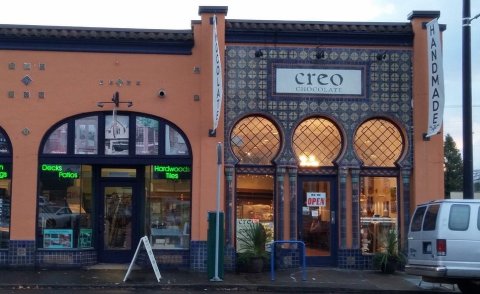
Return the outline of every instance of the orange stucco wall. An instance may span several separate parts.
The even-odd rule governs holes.
[[[212,65],[211,41],[212,35],[208,15],[202,15],[202,22],[194,25],[196,40],[192,55],[170,55],[64,52],[20,51],[2,51],[0,58],[0,75],[2,79],[0,86],[1,99],[0,116],[0,126],[5,130],[11,141],[13,146],[11,233],[11,240],[35,240],[38,149],[42,138],[47,130],[59,121],[69,116],[96,111],[111,109],[111,104],[106,104],[102,109],[97,107],[97,102],[110,100],[115,91],[120,92],[120,101],[132,100],[133,106],[127,109],[126,104],[120,104],[120,110],[145,113],[164,118],[172,122],[185,132],[191,144],[193,161],[192,184],[192,219],[201,220],[192,223],[192,240],[206,240],[207,211],[215,210],[215,202],[217,175],[217,162],[216,145],[223,140],[223,117],[221,117],[217,131],[218,137],[209,137],[208,132],[212,127],[212,101],[211,85]],[[224,48],[224,15],[217,15],[220,48]],[[27,75],[33,80],[27,87],[20,80]],[[157,97],[159,89],[164,89],[167,94],[164,98]],[[23,68],[23,63],[31,63],[32,67],[29,71]],[[15,98],[7,98],[8,91],[15,91]],[[8,63],[15,63],[16,67],[13,71],[7,67]],[[45,99],[37,98],[40,91],[45,92]],[[23,98],[24,91],[29,91],[31,98]],[[124,82],[121,87],[115,83],[119,78]],[[45,64],[45,70],[39,70],[39,63]],[[194,73],[193,67],[200,67],[200,73]],[[194,101],[194,95],[200,95],[200,101]],[[24,129],[29,131],[28,135],[21,134]]]
[[[412,195],[411,208],[418,204],[431,200],[444,198],[444,182],[443,165],[444,161],[443,144],[443,132],[433,136],[427,141],[422,138],[427,129],[428,103],[428,82],[427,37],[426,29],[422,28],[422,24],[431,20],[429,19],[416,18],[412,20],[412,26],[415,34],[413,50],[414,59],[413,66],[413,110],[414,132],[413,142],[414,146],[414,161],[412,183]]]

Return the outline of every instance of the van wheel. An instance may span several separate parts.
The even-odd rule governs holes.
[[[479,293],[480,291],[480,281],[464,280],[465,281],[460,281],[457,283],[458,287],[462,293],[468,294],[472,293]]]

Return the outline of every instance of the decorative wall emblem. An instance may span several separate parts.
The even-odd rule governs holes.
[[[27,86],[33,81],[32,78],[30,78],[27,74],[26,76],[21,79],[23,80],[21,80],[24,85]]]
[[[106,84],[107,84],[110,86],[116,85],[118,87],[126,86],[130,86],[134,84],[137,86],[140,86],[142,82],[138,81],[134,82],[130,80],[126,80],[119,78],[115,80],[113,80],[113,79],[105,81],[106,80],[99,80],[98,85],[102,86]]]

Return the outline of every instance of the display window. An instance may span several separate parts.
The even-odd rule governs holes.
[[[129,147],[129,116],[114,114],[116,115],[109,115],[105,116],[105,155],[128,155]]]
[[[11,168],[10,164],[0,163],[0,249],[4,249],[8,248],[8,245],[10,233],[10,222],[11,200]]]
[[[398,214],[397,209],[398,205],[397,198],[397,178],[393,177],[361,177],[360,211],[360,223],[361,221],[360,235],[361,249],[363,254],[371,254],[384,250],[387,233],[391,230],[397,230],[397,218]]]
[[[11,159],[12,161],[11,154],[12,154],[10,141],[6,134],[3,131],[0,127],[0,249],[8,249],[10,236],[10,227],[11,205]]]
[[[271,165],[273,160],[278,153],[281,147],[280,140],[280,135],[277,127],[272,122],[265,118],[257,116],[251,116],[243,119],[236,124],[231,134],[230,142],[233,152],[239,161],[239,164],[256,165]]]
[[[85,248],[89,248],[93,247],[92,238],[92,165],[46,164],[40,164],[39,179],[38,211],[37,224],[37,248],[52,249]]]
[[[158,120],[153,119],[145,117],[137,116],[136,119],[136,155],[154,155],[158,154],[158,150],[159,136],[158,137],[159,124]]]
[[[44,140],[41,155],[63,157],[69,157],[78,155],[92,157],[100,157],[105,155],[109,157],[130,158],[151,156],[187,158],[190,154],[188,141],[183,133],[167,122],[161,119],[128,113],[119,113],[105,112],[73,119],[68,119],[50,130]],[[0,136],[0,156],[3,149],[2,139]]]
[[[146,168],[145,176],[146,178],[146,209],[147,213],[146,222],[146,230],[150,237],[151,243],[153,249],[189,249],[190,244],[191,204],[191,167],[188,165],[153,165]]]
[[[54,131],[53,131],[51,135],[44,144],[43,153],[48,154],[66,154],[67,152],[67,134],[68,124],[65,123],[60,126]]]
[[[262,224],[266,231],[267,235],[267,240],[274,240],[274,206],[273,202],[274,188],[274,179],[273,175],[241,174],[237,175],[236,202],[236,228],[237,232],[250,223],[258,223]],[[237,243],[237,251],[239,247]]]
[[[98,154],[98,116],[93,116],[75,120],[75,154]]]
[[[342,138],[339,129],[334,123],[327,119],[323,118],[311,118],[302,122],[295,130],[293,140],[293,147],[300,167],[309,167],[332,166],[334,165],[334,161],[338,156],[342,147]]]

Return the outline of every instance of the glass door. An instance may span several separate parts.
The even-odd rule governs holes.
[[[98,241],[99,253],[98,259],[102,262],[107,262],[118,263],[130,261],[133,255],[133,251],[136,247],[135,243],[137,238],[135,233],[136,223],[134,204],[135,197],[134,196],[135,189],[133,184],[115,183],[103,183],[101,191],[101,204],[98,223],[100,227],[98,232],[100,232]]]
[[[337,221],[336,217],[337,209],[337,200],[336,193],[335,178],[325,178],[299,178],[299,213],[298,224],[299,240],[305,242],[306,250],[307,264],[312,266],[327,265],[333,265],[336,263],[337,243]]]

